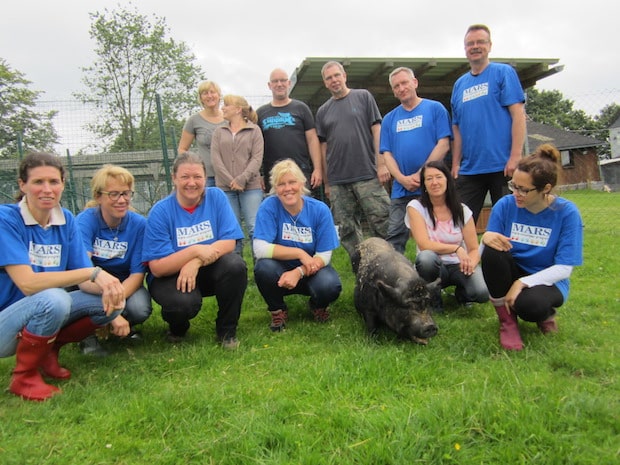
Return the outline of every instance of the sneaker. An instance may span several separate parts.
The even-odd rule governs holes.
[[[328,321],[330,316],[329,312],[328,307],[324,307],[326,308],[321,308],[311,309],[315,322],[322,323],[324,323]]]
[[[271,316],[271,320],[270,327],[271,331],[275,332],[279,332],[283,330],[286,326],[286,322],[288,319],[288,311],[284,310],[276,310],[270,312]]]
[[[240,343],[238,339],[234,336],[230,336],[232,337],[227,337],[223,339],[221,344],[223,349],[228,350],[235,350],[239,347]]]
[[[141,341],[142,339],[142,335],[140,331],[135,330],[131,329],[130,332],[126,338],[130,340],[137,341]]]
[[[87,355],[98,357],[107,357],[109,354],[100,344],[97,336],[93,334],[89,336],[82,340],[79,344],[82,354]]]

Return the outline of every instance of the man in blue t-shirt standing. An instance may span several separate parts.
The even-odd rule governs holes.
[[[470,71],[459,78],[454,85],[451,98],[453,131],[452,164],[452,174],[457,180],[457,185],[461,199],[473,211],[474,221],[478,218],[488,191],[493,205],[507,192],[507,178],[511,177],[522,155],[526,132],[524,104],[525,99],[523,90],[516,72],[510,65],[499,63],[490,63],[489,54],[492,45],[489,27],[476,23],[468,28],[464,40],[466,55],[470,65]]]
[[[404,253],[409,234],[409,230],[404,221],[407,205],[412,200],[420,196],[420,188],[422,181],[420,177],[420,170],[427,161],[442,160],[449,150],[451,131],[448,112],[442,104],[436,101],[422,98],[417,95],[418,82],[411,68],[398,67],[389,74],[389,82],[395,97],[402,103],[386,115],[381,125],[380,151],[384,156],[386,165],[393,178],[391,195],[390,216],[387,241],[391,243],[398,252]]]

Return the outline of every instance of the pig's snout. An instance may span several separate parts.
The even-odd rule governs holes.
[[[438,330],[438,326],[434,323],[428,323],[421,328],[421,336],[424,338],[429,338],[433,337],[437,334]]]

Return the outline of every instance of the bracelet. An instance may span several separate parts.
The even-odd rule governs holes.
[[[90,279],[91,282],[95,282],[96,279],[99,274],[102,270],[102,268],[98,266],[96,266],[91,274]]]
[[[460,245],[454,250],[453,254],[454,253],[457,253],[458,249],[463,247]]]
[[[302,267],[300,265],[297,269],[299,270],[301,277],[301,278],[305,277],[305,274]]]

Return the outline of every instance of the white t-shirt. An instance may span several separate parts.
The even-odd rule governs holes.
[[[427,232],[431,241],[439,242],[445,244],[453,244],[455,250],[459,245],[467,250],[463,238],[462,228],[454,225],[453,220],[445,221],[437,221],[435,229],[433,227],[433,223],[428,211],[420,202],[417,198],[408,203],[407,208],[413,208],[419,212],[424,219],[427,228]],[[458,264],[460,261],[456,253],[444,254],[439,256],[445,264]],[[463,209],[464,223],[465,225],[472,216],[472,211],[465,204],[461,204]],[[409,219],[406,214],[404,220],[407,227],[411,229]],[[421,252],[417,246],[417,253]]]

